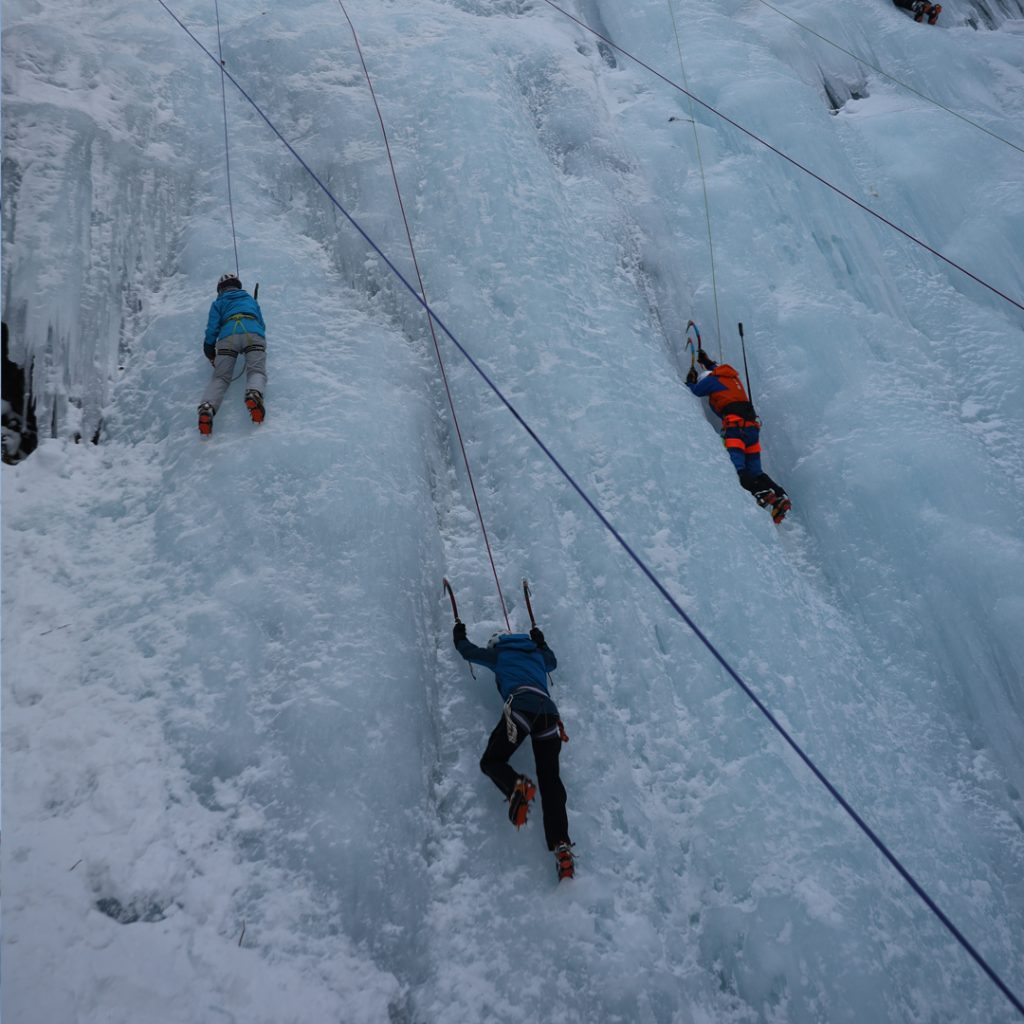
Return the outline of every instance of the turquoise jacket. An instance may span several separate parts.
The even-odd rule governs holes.
[[[208,356],[218,340],[234,333],[252,333],[265,337],[266,331],[261,310],[256,300],[243,289],[229,289],[222,292],[211,305],[204,340],[204,350]]]
[[[547,673],[557,668],[557,659],[548,646],[540,647],[526,634],[502,634],[492,647],[481,648],[464,639],[455,646],[464,659],[491,669],[495,674],[496,686],[504,701],[514,698],[516,708],[538,714],[544,713],[557,716],[558,712],[549,692]]]

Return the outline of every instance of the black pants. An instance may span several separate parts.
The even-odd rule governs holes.
[[[765,473],[753,474],[745,470],[741,470],[738,475],[741,486],[752,493],[770,489],[781,495],[785,495],[786,491],[769,476]]]
[[[559,775],[559,758],[562,742],[558,729],[558,717],[548,714],[535,715],[516,710],[518,736],[514,743],[508,740],[505,717],[501,718],[492,733],[480,762],[481,769],[508,799],[512,794],[519,775],[507,762],[526,738],[527,730],[523,728],[522,721],[527,721],[532,744],[542,807],[545,836],[549,850],[553,850],[557,844],[569,841],[566,807],[566,792]]]

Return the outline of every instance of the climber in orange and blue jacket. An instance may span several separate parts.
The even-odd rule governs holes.
[[[792,506],[785,490],[763,471],[761,462],[760,423],[735,368],[725,363],[717,364],[700,348],[696,358],[704,370],[699,375],[695,367],[690,370],[686,378],[686,384],[695,396],[708,398],[712,410],[722,421],[721,432],[725,446],[736,470],[742,487],[752,493],[760,506],[769,509],[775,522],[780,523]]]

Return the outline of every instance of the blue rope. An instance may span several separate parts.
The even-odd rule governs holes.
[[[1019,999],[911,874],[824,774],[695,623],[520,414],[503,393],[397,267],[342,205],[320,178],[274,125],[241,84],[225,71],[227,77],[325,194],[329,200],[384,262],[464,357],[631,559],[791,748],[879,851],[1020,1013],[1024,1017],[1024,1003]],[[156,0],[206,55],[216,62],[213,55],[169,7],[164,0]]]
[[[221,72],[222,107],[228,200],[231,229],[234,252],[236,277],[240,272],[237,241],[233,211],[229,149],[228,128],[226,105],[225,69],[222,50],[218,0],[214,0],[217,29],[218,51],[218,62]]]

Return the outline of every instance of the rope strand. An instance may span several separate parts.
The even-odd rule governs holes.
[[[742,125],[695,95],[581,20],[550,0],[542,1],[641,67],[650,72],[666,84],[682,93],[716,116],[870,215],[999,297],[1024,312],[1024,304],[1005,293],[874,210]]]
[[[725,670],[783,739],[795,752],[833,798],[1019,1013],[1024,1017],[1024,1004],[962,933],[816,765],[674,598],[665,586],[627,542],[506,397],[392,261],[334,195],[244,88],[229,72],[229,79],[273,133],[303,168],[334,206],[374,251],[449,339],[593,513],[681,619]],[[201,50],[212,60],[216,58],[170,8],[164,0],[156,0]]]
[[[407,241],[418,284],[420,296],[427,313],[427,319],[443,384],[464,463],[476,511],[507,629],[511,631],[509,617],[471,469],[446,371],[433,321],[429,313],[424,284],[398,179],[387,132],[380,108],[355,27],[342,0],[337,0],[350,28],[356,49],[377,115],[390,167],[391,174],[403,222]]]
[[[809,33],[910,92],[1002,143],[1024,154],[1024,147],[1018,145],[961,114],[885,71],[876,65],[836,43],[807,25],[792,17],[765,0],[758,0],[765,6]]]
[[[719,362],[723,362],[723,342],[720,321],[716,277],[716,271],[706,176],[692,98],[688,98],[690,116],[701,179],[706,220],[711,276],[715,314]],[[680,38],[673,6],[672,0],[667,0],[672,23],[683,83],[688,87],[682,54]]]
[[[217,31],[218,53],[218,62],[221,72],[222,112],[223,116],[224,142],[228,199],[231,230],[235,262],[235,272],[237,276],[240,272],[237,241],[233,208],[228,133],[228,124],[226,106],[225,62],[223,58],[218,0],[214,0]]]

